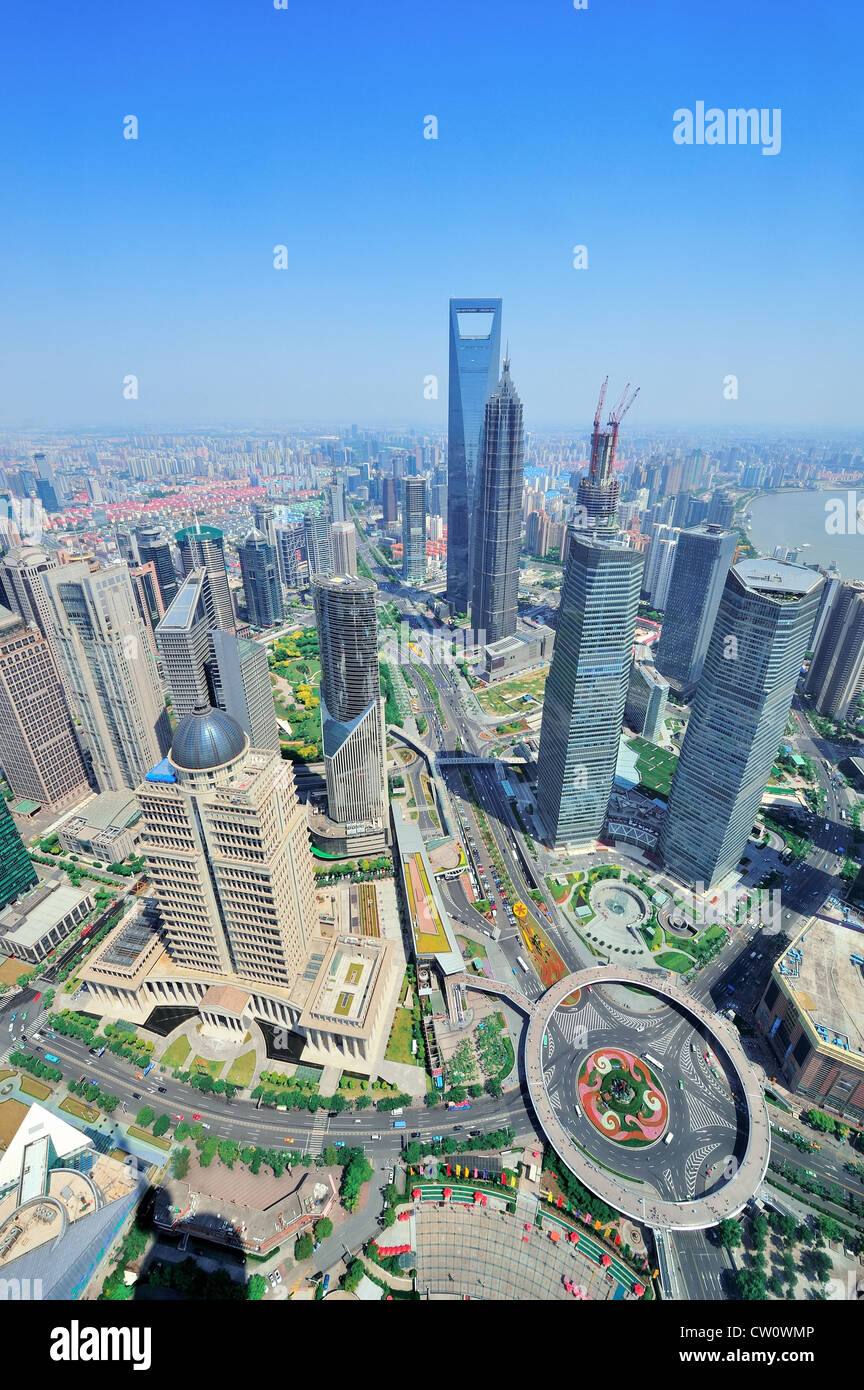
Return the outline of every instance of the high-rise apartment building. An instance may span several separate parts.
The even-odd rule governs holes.
[[[219,628],[228,631],[235,631],[234,613],[225,563],[223,532],[214,526],[203,526],[196,521],[194,526],[181,530],[176,536],[185,575],[202,566],[207,570]]]
[[[330,543],[332,571],[334,575],[357,576],[357,536],[354,522],[336,521],[330,526]]]
[[[613,784],[629,680],[643,564],[642,555],[612,539],[587,537],[572,529],[569,553],[562,590],[554,652],[545,691],[538,762],[537,810],[549,844],[584,843],[600,835]]]
[[[472,624],[481,642],[492,643],[512,635],[516,630],[524,450],[522,405],[510,378],[509,361],[505,358],[501,379],[495,391],[486,403],[475,494],[472,602]]]
[[[502,302],[500,298],[484,299],[450,299],[449,317],[448,482],[447,597],[456,612],[467,614],[471,595],[473,571],[473,548],[476,481],[486,402],[496,389],[499,373]]]
[[[330,517],[331,522],[346,522],[347,517],[344,479],[339,479],[328,485],[327,494]]]
[[[423,477],[404,479],[402,532],[403,546],[403,578],[410,582],[422,583],[426,575],[426,483]]]
[[[236,721],[202,703],[176,728],[169,756],[151,770],[135,791],[142,809],[144,833],[140,845],[159,906],[161,926],[170,955],[176,965],[215,975],[289,988],[293,983],[304,959],[306,940],[316,926],[315,893],[305,814],[298,801],[291,772],[276,750],[253,749]]]
[[[137,528],[136,534],[138,555],[140,564],[153,563],[165,612],[176,597],[179,585],[173,559],[170,541],[163,531],[155,527]]]
[[[374,580],[314,577],[313,590],[321,660],[320,710],[330,820],[381,829],[386,824],[387,804],[384,705],[380,690]]]
[[[5,608],[0,608],[0,765],[15,796],[40,804],[44,810],[63,809],[80,801],[90,790],[81,753],[50,647],[38,627]]]
[[[61,677],[73,716],[78,717],[100,791],[133,789],[168,747],[170,728],[154,660],[137,608],[127,565],[121,562],[93,572],[85,561],[77,561],[46,572],[42,579],[49,602]]]
[[[267,541],[275,550],[277,546],[275,519],[273,505],[263,501],[255,501],[252,506],[253,527],[264,535]]]
[[[734,558],[737,542],[736,534],[711,522],[680,531],[664,610],[664,618],[655,657],[656,666],[685,698],[689,698],[700,677],[728,572]]]
[[[842,581],[832,605],[824,629],[810,665],[806,685],[807,691],[812,694],[815,707],[820,714],[839,721],[850,719],[864,684],[864,581]]]
[[[670,792],[667,818],[661,834],[661,853],[667,869],[684,884],[712,887],[735,869],[747,843],[785,729],[793,694],[818,609],[822,579],[812,569],[765,559],[745,559],[728,572]]]
[[[5,799],[0,796],[0,911],[35,885],[38,881],[37,875]]]
[[[735,508],[734,495],[722,489],[715,489],[712,495],[708,510],[707,521],[726,529],[731,528]]]
[[[254,528],[246,535],[243,545],[237,548],[249,621],[253,627],[267,628],[275,625],[283,620],[284,610],[276,551],[261,531]]]

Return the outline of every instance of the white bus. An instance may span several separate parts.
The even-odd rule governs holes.
[[[525,973],[529,973],[529,968],[521,956],[517,956],[517,962],[521,968]]]
[[[644,1060],[650,1065],[654,1067],[661,1072],[663,1072],[664,1068],[663,1064],[653,1056],[647,1053],[643,1054]]]

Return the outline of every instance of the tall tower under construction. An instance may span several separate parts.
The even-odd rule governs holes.
[[[589,475],[579,481],[577,499],[583,526],[594,535],[608,534],[616,529],[620,485],[613,475],[620,423],[638,394],[638,387],[628,396],[630,385],[628,381],[618,405],[609,415],[605,430],[600,425],[608,382],[608,375],[602,384],[593,424]]]

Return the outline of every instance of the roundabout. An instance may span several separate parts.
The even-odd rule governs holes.
[[[524,1043],[529,1090],[539,1122],[558,1156],[586,1187],[625,1215],[657,1227],[695,1229],[710,1227],[741,1210],[762,1183],[769,1158],[770,1132],[762,1089],[732,1027],[675,987],[646,972],[612,966],[596,966],[568,976],[554,985],[532,1009]]]

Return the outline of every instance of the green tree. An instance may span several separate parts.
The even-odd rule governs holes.
[[[307,1232],[298,1237],[295,1242],[294,1253],[295,1261],[302,1262],[311,1258],[314,1248],[313,1236]]]
[[[817,1109],[812,1109],[807,1112],[806,1117],[809,1123],[815,1128],[825,1133],[833,1133],[836,1127],[836,1123],[834,1119],[825,1113]]]
[[[740,1223],[731,1218],[726,1218],[717,1226],[717,1236],[719,1244],[724,1248],[729,1250],[737,1248],[742,1244],[743,1237]]]
[[[767,1291],[766,1282],[763,1274],[759,1271],[742,1269],[737,1271],[735,1278],[738,1295],[742,1300],[751,1301],[765,1300]]]
[[[490,1077],[485,1084],[485,1088],[488,1094],[496,1098],[501,1096],[503,1089],[502,1083],[498,1077]]]
[[[136,1124],[141,1127],[146,1128],[151,1125],[155,1117],[155,1112],[148,1106],[142,1106],[137,1113],[136,1118]]]
[[[160,1137],[165,1134],[170,1127],[171,1123],[170,1117],[166,1114],[161,1114],[154,1123],[152,1130],[154,1137]]]
[[[178,1180],[183,1180],[187,1175],[191,1155],[189,1149],[185,1147],[173,1149],[171,1156],[171,1168],[174,1178]]]
[[[261,1301],[267,1288],[267,1281],[263,1275],[257,1274],[253,1274],[246,1283],[246,1296],[249,1301]]]
[[[333,1224],[329,1217],[322,1217],[315,1225],[314,1229],[315,1241],[323,1241],[333,1234]]]

